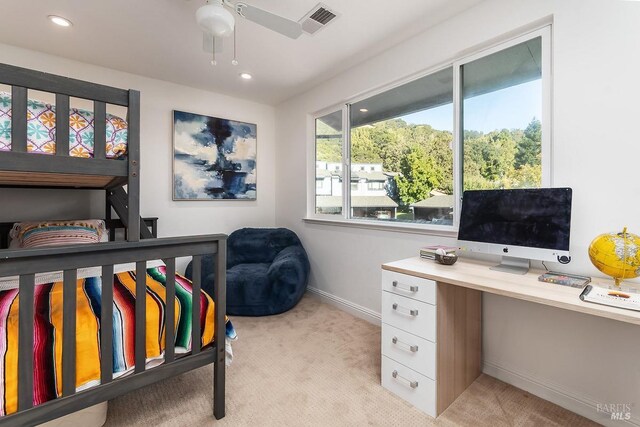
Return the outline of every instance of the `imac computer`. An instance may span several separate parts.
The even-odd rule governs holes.
[[[572,194],[571,188],[541,188],[539,189],[483,190],[464,191],[463,195],[458,236],[459,245],[462,250],[498,255],[502,255],[502,263],[492,269],[524,275],[529,269],[531,259],[546,261],[555,261],[566,264],[570,261],[569,249]]]

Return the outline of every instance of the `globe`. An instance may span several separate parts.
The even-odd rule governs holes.
[[[621,233],[607,233],[597,236],[591,243],[588,250],[590,259],[594,266],[603,273],[613,278],[618,287],[622,280],[635,278],[640,275],[640,236],[627,232],[626,226]]]

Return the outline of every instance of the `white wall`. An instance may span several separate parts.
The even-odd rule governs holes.
[[[430,243],[454,243],[446,238],[412,234],[305,223],[308,146],[307,114],[329,107],[359,94],[444,63],[496,38],[540,20],[553,18],[553,185],[574,187],[574,204],[571,245],[573,260],[566,270],[597,276],[598,272],[588,261],[587,246],[597,234],[629,225],[631,231],[640,232],[640,184],[637,167],[640,152],[637,129],[640,82],[636,75],[640,67],[640,2],[612,0],[488,0],[475,7],[423,33],[307,92],[278,106],[276,114],[277,150],[277,223],[298,232],[310,256],[312,267],[311,286],[362,307],[364,311],[380,312],[380,263],[416,255],[418,247]],[[484,296],[484,357],[488,371],[601,422],[607,421],[591,407],[597,403],[635,403],[634,420],[640,424],[640,328],[620,323],[494,296]]]
[[[127,89],[141,90],[141,215],[159,217],[159,236],[171,236],[223,232],[228,233],[243,226],[273,226],[275,222],[275,179],[273,171],[275,163],[274,111],[273,107],[197,89],[68,60],[36,52],[0,44],[0,62]],[[258,134],[258,192],[257,201],[206,201],[172,202],[172,109],[249,122],[257,124]],[[31,219],[61,219],[85,217],[103,217],[103,192],[70,190],[52,191],[13,189],[0,189],[0,222]],[[210,78],[215,79],[215,69]]]

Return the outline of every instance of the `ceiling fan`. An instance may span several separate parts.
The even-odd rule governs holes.
[[[229,9],[239,16],[292,39],[297,39],[304,32],[300,23],[258,8],[242,2],[233,3],[229,0],[207,0],[206,4],[199,8],[196,12],[196,20],[203,32],[203,49],[212,55],[211,65],[216,65],[216,54],[222,51],[223,44],[221,40],[234,35],[234,58],[231,64],[238,65],[235,49],[235,16]]]

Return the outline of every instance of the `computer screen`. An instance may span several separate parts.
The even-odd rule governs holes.
[[[458,236],[459,240],[565,251],[569,251],[572,195],[572,188],[545,188],[539,189],[485,190],[464,191]]]

